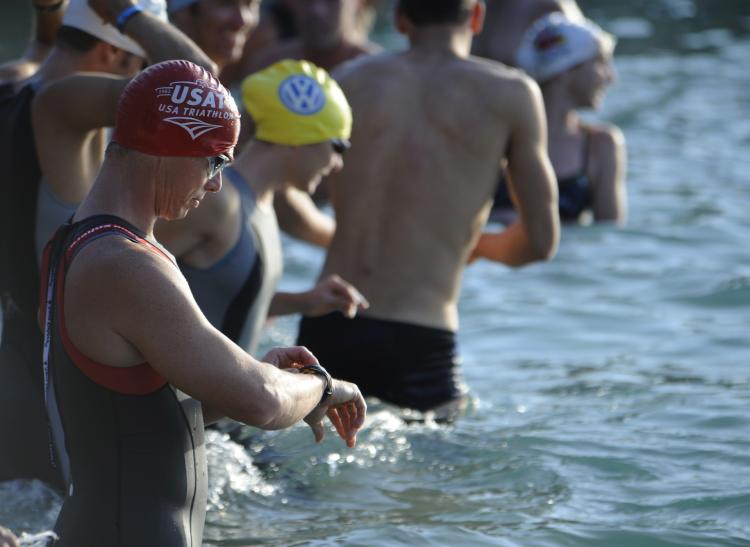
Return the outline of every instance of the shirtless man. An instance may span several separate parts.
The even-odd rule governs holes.
[[[167,23],[165,5],[155,0],[141,3],[148,9],[132,12],[121,24],[122,32],[107,24],[82,0],[70,0],[57,43],[36,74],[29,80],[0,86],[0,159],[8,171],[2,185],[3,198],[0,202],[0,296],[3,300],[3,335],[0,347],[0,439],[13,435],[15,450],[0,450],[0,480],[15,478],[40,478],[61,487],[58,472],[49,466],[47,426],[42,404],[41,337],[36,321],[39,282],[35,241],[43,245],[59,224],[67,220],[88,189],[101,160],[94,164],[92,158],[98,145],[101,156],[106,138],[103,129],[86,133],[87,151],[71,156],[64,131],[75,128],[96,111],[97,105],[91,104],[70,122],[70,126],[48,136],[53,144],[49,153],[57,157],[59,169],[45,174],[46,183],[42,182],[37,150],[38,136],[32,131],[32,114],[43,117],[44,109],[37,101],[40,89],[59,79],[80,72],[99,72],[133,76],[148,57],[155,61],[177,57],[189,59],[210,67],[213,63],[186,37]],[[114,22],[135,5],[127,0],[92,0],[106,20]],[[63,99],[47,106],[54,113],[64,116],[68,111]],[[70,157],[80,157],[81,162],[71,162]]]
[[[362,58],[334,73],[351,103],[355,122],[351,148],[342,172],[331,176],[331,201],[338,224],[321,275],[337,273],[359,288],[371,305],[352,320],[338,314],[302,319],[298,341],[308,347],[338,375],[357,382],[365,395],[372,395],[396,405],[421,411],[438,410],[448,418],[464,394],[456,360],[455,335],[458,325],[457,305],[463,268],[479,239],[490,209],[500,162],[506,157],[514,180],[524,182],[514,187],[520,211],[519,221],[502,233],[484,237],[477,254],[515,267],[554,256],[559,238],[556,187],[546,151],[546,128],[540,90],[531,79],[500,64],[468,56],[472,37],[482,29],[483,4],[476,0],[399,0],[396,18],[398,29],[410,38],[409,50]]]
[[[226,66],[238,60],[242,54],[246,39],[258,24],[261,0],[169,0],[169,18],[175,25],[198,44],[201,48],[216,64],[224,85],[232,85],[235,81],[225,81],[222,72]]]
[[[477,55],[498,61],[511,66],[515,66],[515,53],[527,28],[538,18],[550,12],[559,11],[565,14],[570,19],[576,20],[584,18],[575,0],[487,0],[487,8],[486,21],[482,32],[473,42],[473,52]]]
[[[357,16],[360,0],[291,0],[289,4],[299,31],[299,37],[286,42],[281,42],[264,53],[258,55],[257,62],[252,66],[246,66],[247,72],[252,72],[286,58],[308,60],[329,71],[343,62],[358,56],[379,51],[379,47],[363,38],[357,30]]]
[[[277,348],[258,362],[215,329],[201,313],[173,259],[153,238],[156,219],[177,220],[199,205],[208,193],[221,190],[221,169],[232,159],[239,130],[239,114],[230,95],[209,72],[187,61],[167,61],[148,68],[128,84],[120,100],[112,142],[92,188],[71,222],[59,229],[45,251],[42,272],[44,298],[39,317],[45,329],[45,389],[56,458],[69,477],[69,488],[55,527],[60,547],[87,545],[128,545],[170,547],[201,545],[207,493],[207,474],[203,436],[204,423],[226,416],[263,429],[283,429],[305,419],[319,442],[325,434],[323,419],[327,415],[349,447],[353,447],[367,410],[357,386],[331,378],[306,348]]]

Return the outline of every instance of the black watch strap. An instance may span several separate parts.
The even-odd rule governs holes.
[[[333,384],[331,375],[326,370],[326,369],[319,364],[311,364],[303,366],[298,369],[301,374],[314,374],[320,376],[324,381],[324,390],[319,404],[322,403],[330,397],[333,393]]]

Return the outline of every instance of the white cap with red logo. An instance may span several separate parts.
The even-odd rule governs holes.
[[[588,19],[578,20],[571,20],[561,13],[555,12],[542,17],[533,23],[526,32],[516,53],[516,64],[536,80],[541,83],[561,74],[579,64],[595,58],[601,52],[611,53],[615,46],[616,38]]]

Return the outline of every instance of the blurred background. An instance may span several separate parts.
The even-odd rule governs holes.
[[[405,425],[391,409],[373,403],[370,421],[355,450],[346,451],[333,438],[314,446],[305,427],[250,436],[244,448],[210,431],[210,493],[206,545],[435,545],[712,547],[750,545],[750,340],[750,18],[750,0],[578,0],[583,12],[619,38],[615,59],[618,80],[608,94],[602,111],[585,115],[619,125],[626,136],[629,156],[628,187],[630,215],[626,228],[564,226],[559,254],[552,262],[513,270],[482,262],[467,268],[461,300],[459,341],[464,373],[474,397],[471,410],[455,426]],[[37,531],[52,526],[61,500],[38,483],[0,483],[0,522],[19,530]],[[0,61],[20,55],[30,31],[29,0],[4,0],[0,5]],[[285,238],[286,273],[280,290],[305,290],[316,276],[322,259],[321,251]],[[387,49],[401,48],[405,42],[391,27],[392,0],[382,0],[371,38]],[[263,347],[295,343],[296,319],[277,320],[266,333]]]
[[[582,10],[588,17],[597,21],[619,36],[618,54],[639,53],[664,49],[681,51],[686,53],[705,50],[724,44],[734,37],[745,35],[750,32],[750,3],[746,0],[630,0],[626,2],[615,0],[578,0]],[[0,10],[0,62],[15,58],[23,51],[31,26],[32,8],[29,0],[3,0]],[[385,47],[398,47],[403,41],[393,33],[392,16],[394,0],[377,0],[377,17],[371,39]]]

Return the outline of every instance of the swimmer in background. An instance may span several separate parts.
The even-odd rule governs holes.
[[[294,15],[296,0],[267,0],[262,3],[259,24],[248,38],[243,55],[240,61],[227,68],[226,73],[232,79],[237,79],[256,70],[259,65],[257,60],[264,56],[267,50],[275,48],[281,43],[290,42],[299,38],[299,31],[297,22]],[[368,41],[368,37],[376,18],[376,5],[380,0],[356,0],[356,8],[355,21],[351,28],[351,40],[355,43],[364,43]],[[262,63],[267,64],[268,60]]]
[[[301,193],[312,194],[322,178],[342,168],[344,151],[348,148],[352,121],[350,108],[342,91],[325,71],[306,61],[284,60],[247,77],[241,85],[244,103],[257,128],[256,135],[223,173],[223,192],[206,196],[200,208],[182,220],[157,223],[156,237],[175,255],[201,309],[214,326],[252,355],[256,350],[263,325],[268,317],[298,313],[316,316],[338,311],[351,318],[368,305],[364,297],[351,285],[334,273],[318,281],[311,290],[298,293],[275,292],[283,270],[282,251],[274,205],[274,192],[292,188]],[[305,106],[307,100],[312,100],[312,110]],[[327,224],[321,228],[329,239]]]
[[[558,12],[542,17],[528,30],[516,55],[518,65],[539,82],[544,97],[549,136],[548,152],[558,180],[560,217],[567,222],[585,221],[588,215],[598,222],[611,222],[621,225],[627,221],[627,198],[625,185],[626,149],[622,132],[615,125],[600,123],[587,123],[580,119],[577,111],[583,109],[599,109],[608,87],[616,80],[612,60],[615,43],[614,37],[589,20],[571,21]],[[494,205],[494,216],[506,222],[514,217],[511,211],[513,204],[507,185],[501,180]]]
[[[454,420],[466,399],[457,353],[458,305],[463,271],[489,214],[501,161],[507,157],[510,171],[524,184],[517,187],[522,216],[484,249],[488,258],[516,267],[553,257],[559,238],[556,189],[546,152],[546,131],[541,93],[530,77],[496,62],[470,56],[471,38],[483,28],[483,3],[476,0],[398,0],[396,27],[409,38],[409,49],[358,58],[339,67],[333,74],[351,103],[354,118],[352,145],[342,170],[328,178],[337,227],[320,276],[338,273],[365,294],[371,306],[351,320],[335,312],[321,317],[303,317],[297,342],[311,349],[329,367],[358,384],[363,393],[409,410],[433,413],[437,419]]]
[[[380,47],[369,41],[358,25],[358,14],[363,8],[361,0],[290,0],[288,4],[299,34],[296,38],[281,42],[258,54],[254,63],[244,65],[245,74],[254,72],[283,59],[305,59],[328,71],[346,61],[362,55],[374,53],[380,51]]]
[[[240,81],[243,75],[234,74],[228,79],[223,73],[224,68],[240,59],[247,39],[255,30],[258,24],[261,0],[168,0],[169,21],[192,39],[216,64],[219,76],[223,83],[229,87]]]

